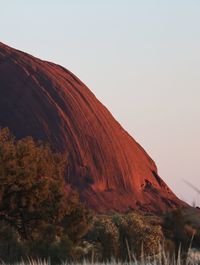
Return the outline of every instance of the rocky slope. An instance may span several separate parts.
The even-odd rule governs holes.
[[[131,209],[141,209],[147,211],[161,211],[173,208],[184,203],[178,199],[158,175],[155,163],[138,143],[125,131],[106,108],[100,103],[89,89],[73,74],[63,67],[50,62],[44,61],[0,43],[0,127],[8,127],[19,138],[30,135],[35,138],[50,142],[54,149],[68,152],[69,165],[67,169],[66,180],[72,187],[78,189],[81,199],[97,212],[106,212],[115,211],[124,212]]]

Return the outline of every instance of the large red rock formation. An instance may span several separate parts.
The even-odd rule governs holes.
[[[138,143],[125,131],[106,108],[100,103],[89,89],[71,72],[59,65],[50,62],[44,61],[0,43],[0,127],[9,127],[13,134],[18,138],[31,135],[35,138],[50,142],[55,149],[61,151],[67,150],[69,157],[69,165],[66,175],[66,181],[78,190],[81,198],[93,209],[98,212],[118,211],[122,212],[132,209],[142,209],[146,211],[161,211],[183,204],[172,192],[158,175],[155,163]]]

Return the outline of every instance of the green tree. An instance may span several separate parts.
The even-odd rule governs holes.
[[[68,206],[66,202],[67,195],[65,187],[63,174],[66,160],[64,155],[53,153],[48,145],[44,145],[38,142],[34,142],[31,136],[17,141],[10,133],[8,129],[1,129],[0,132],[0,218],[8,223],[15,228],[23,239],[31,239],[34,233],[43,222],[52,223],[50,224],[59,223],[68,210]]]
[[[77,193],[72,191],[70,187],[64,182],[64,173],[67,163],[65,154],[53,153],[49,146],[42,143],[34,141],[32,137],[27,137],[17,141],[7,128],[0,129],[0,225],[3,224],[2,228],[0,231],[4,237],[0,236],[0,258],[9,261],[7,253],[12,253],[12,260],[18,261],[20,257],[25,258],[29,256],[37,258],[51,258],[52,262],[57,263],[62,259],[78,258],[85,251],[81,246],[81,240],[88,230],[91,217],[89,210],[80,202]]]

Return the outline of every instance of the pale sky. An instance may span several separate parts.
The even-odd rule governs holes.
[[[184,180],[191,182],[195,186],[200,188],[200,0],[194,0],[87,0],[0,0],[0,41],[41,58],[63,65],[79,77],[108,108],[114,116],[133,137],[141,144],[156,162],[160,176],[164,179],[180,198],[190,203],[195,200],[200,206],[200,197],[190,187],[185,184]]]

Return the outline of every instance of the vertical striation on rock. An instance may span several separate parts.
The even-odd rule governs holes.
[[[66,175],[66,182],[70,184],[72,188],[77,189],[81,198],[90,207],[100,213],[115,211],[122,212],[133,209],[140,209],[146,211],[163,211],[185,204],[179,200],[158,175],[155,163],[138,143],[129,135],[113,117],[109,111],[103,106],[89,89],[73,74],[63,67],[53,63],[41,60],[23,52],[19,51],[0,43],[0,127],[9,127],[13,134],[18,138],[30,135],[37,139],[49,142],[55,150],[66,151],[69,155],[69,165]]]

